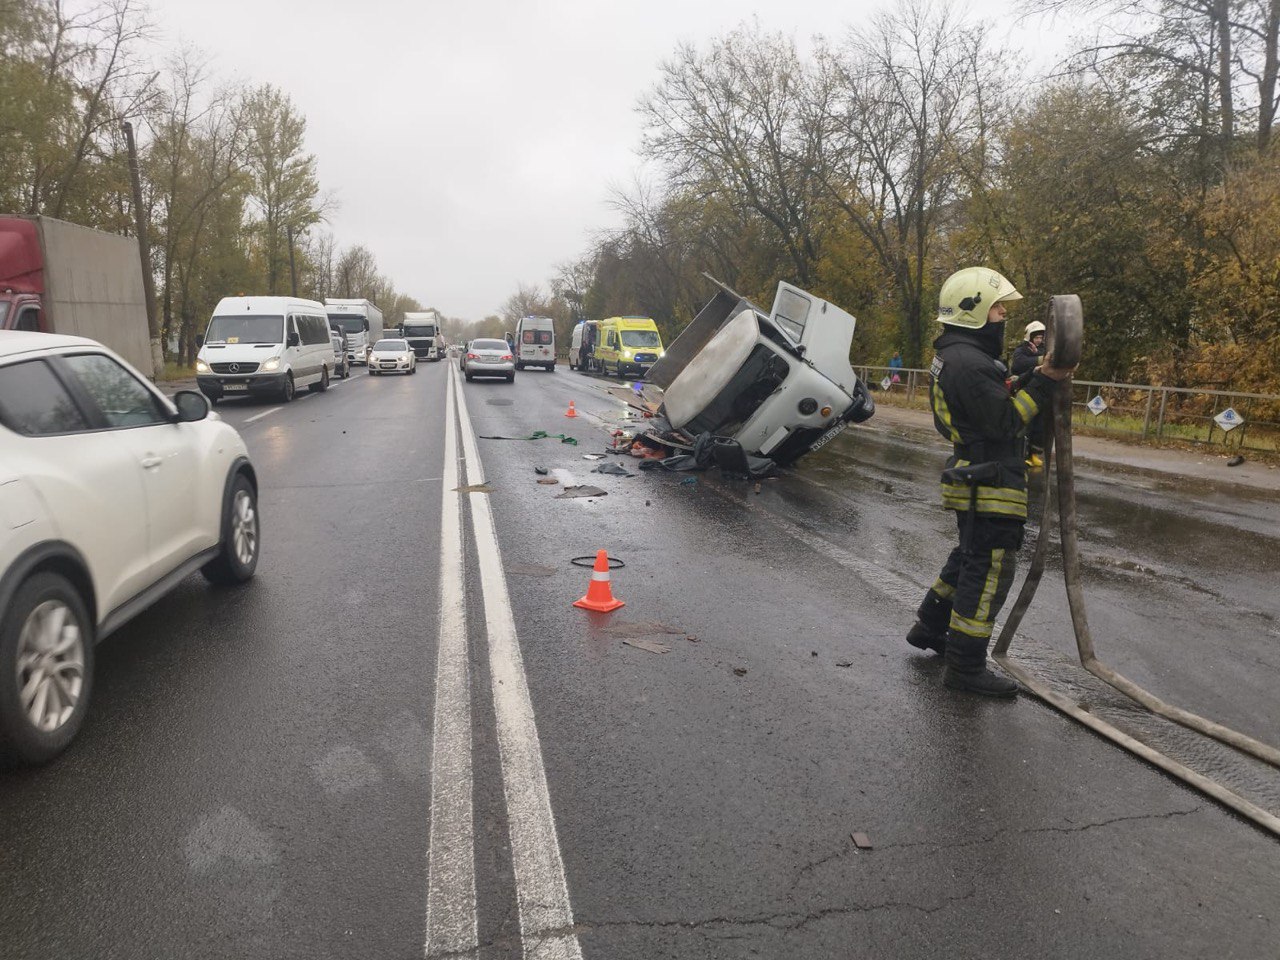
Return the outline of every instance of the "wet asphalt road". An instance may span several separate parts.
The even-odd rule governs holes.
[[[853,429],[800,469],[754,492],[712,476],[600,476],[586,460],[622,408],[592,381],[562,369],[462,388],[477,435],[569,432],[581,442],[478,440],[485,470],[493,508],[574,923],[570,932],[586,958],[821,957],[1272,957],[1280,940],[1280,843],[1033,701],[978,703],[943,691],[937,662],[901,642],[919,591],[933,579],[952,521],[933,505],[939,446],[876,429]],[[261,475],[265,549],[257,579],[242,590],[214,591],[196,577],[100,647],[94,706],[76,746],[51,768],[0,775],[4,957],[419,957],[424,955],[447,369],[437,363],[411,377],[353,378],[288,406],[223,404],[223,416],[240,427]],[[1279,741],[1280,606],[1273,577],[1280,518],[1276,500],[1243,501],[1132,478],[1081,478],[1091,620],[1104,657],[1163,696],[1273,742]],[[510,768],[492,719],[505,688],[491,675],[478,540],[464,522],[479,957],[521,957],[520,882],[513,870]],[[603,547],[627,564],[612,577],[624,610],[596,616],[572,608],[589,575],[566,561]],[[1045,588],[1026,620],[1029,637],[1067,653],[1072,643],[1060,590]],[[627,625],[672,648],[661,655],[623,644]],[[554,499],[574,481],[606,489],[602,499]],[[548,467],[561,484],[537,486],[533,466]],[[855,850],[850,833],[866,832],[875,849]],[[526,937],[528,957],[550,948]],[[570,398],[583,416],[562,416]]]

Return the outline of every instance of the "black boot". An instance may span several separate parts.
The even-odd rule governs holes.
[[[1011,679],[994,673],[988,668],[986,654],[988,640],[971,637],[955,631],[949,631],[946,648],[946,666],[943,673],[943,684],[950,689],[991,697],[1008,698],[1015,697],[1021,688]]]
[[[907,634],[907,642],[916,648],[932,650],[940,656],[945,656],[947,627],[950,619],[951,604],[930,588],[917,611],[917,621]]]
[[[913,646],[922,650],[931,650],[940,656],[945,655],[947,641],[945,632],[939,632],[932,630],[918,619],[906,636],[907,642]]]

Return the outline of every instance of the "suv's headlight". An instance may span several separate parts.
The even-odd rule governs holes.
[[[280,358],[271,358],[262,365],[262,370],[265,372],[273,372],[278,370],[280,366]]]
[[[197,373],[206,373],[210,372],[210,367],[206,362],[201,359],[196,359],[195,368]]]

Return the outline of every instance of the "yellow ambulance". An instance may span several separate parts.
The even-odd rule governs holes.
[[[642,377],[664,352],[658,329],[653,319],[646,317],[627,316],[609,318],[599,322],[596,343],[592,360],[595,367],[604,373],[624,377],[629,376]]]

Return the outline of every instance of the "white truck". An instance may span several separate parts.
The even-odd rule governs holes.
[[[779,283],[772,310],[767,312],[713,279],[721,289],[649,370],[647,380],[663,389],[663,413],[673,428],[692,438],[704,433],[735,439],[748,454],[769,458],[784,466],[825,445],[851,423],[861,423],[873,416],[875,405],[865,385],[856,376],[848,360],[856,319],[833,304],[787,283]]]
[[[383,337],[383,313],[371,302],[365,299],[343,299],[325,298],[324,305],[331,328],[340,330],[346,339],[349,363],[367,364],[368,354],[375,342]]]
[[[0,216],[0,328],[81,336],[97,340],[119,354],[147,377],[155,376],[138,243],[135,238],[105,232],[43,216]]]
[[[409,342],[410,346],[418,360],[438,361],[443,355],[443,342],[441,332],[441,318],[435,309],[421,312],[405,312],[401,327],[403,337]]]

